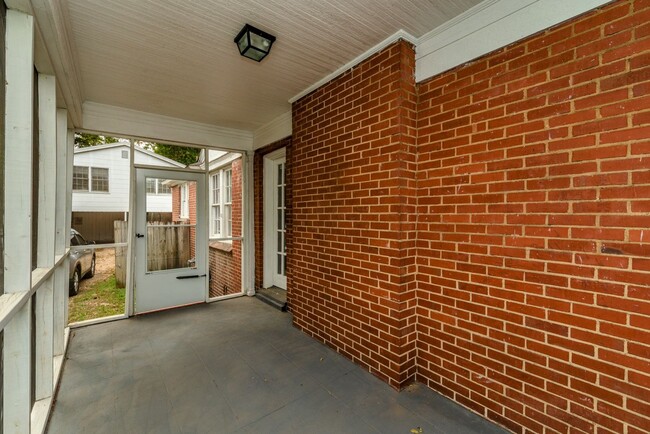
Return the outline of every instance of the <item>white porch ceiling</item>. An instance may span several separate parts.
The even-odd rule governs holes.
[[[83,100],[218,126],[252,131],[270,122],[290,109],[289,99],[401,29],[417,38],[479,3],[481,0],[110,0],[66,0],[73,43],[79,65]],[[246,22],[277,36],[271,55],[259,64],[239,56],[233,38]]]

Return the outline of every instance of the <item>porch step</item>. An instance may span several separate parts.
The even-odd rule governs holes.
[[[274,287],[269,288],[261,289],[256,292],[255,296],[261,301],[283,312],[287,311],[286,291],[282,289]]]

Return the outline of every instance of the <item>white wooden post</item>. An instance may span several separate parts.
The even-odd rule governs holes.
[[[66,243],[69,239],[69,229],[66,225],[66,214],[67,210],[66,203],[67,181],[68,176],[67,167],[68,144],[67,139],[67,109],[57,109],[56,142],[56,203],[55,218],[56,222],[55,255],[58,257],[66,253]],[[54,334],[53,353],[55,357],[63,356],[65,347],[64,337],[65,321],[65,306],[68,300],[68,282],[69,267],[64,264],[58,267],[55,271],[54,294]],[[56,362],[61,363],[62,359]]]
[[[70,247],[70,235],[72,207],[72,178],[74,154],[74,130],[68,128],[67,132],[66,143],[67,150],[66,159],[66,177],[65,200],[65,229],[66,233],[65,240],[65,247],[67,251]],[[67,328],[68,320],[68,306],[69,308],[66,295],[64,306],[64,323]],[[69,278],[69,257],[67,257],[63,266],[66,279],[66,283]],[[65,294],[68,294],[66,290]]]
[[[134,315],[134,296],[135,286],[134,279],[135,257],[135,247],[133,241],[135,234],[135,224],[136,202],[135,194],[136,174],[136,170],[134,165],[135,153],[135,144],[133,139],[130,140],[129,161],[130,172],[129,179],[129,207],[127,227],[127,250],[126,273],[126,280],[125,284],[126,288],[125,298],[126,308],[126,315],[130,317]]]
[[[242,279],[243,289],[248,296],[255,296],[255,251],[254,210],[254,151],[248,151],[242,153],[243,193],[243,207],[242,213],[243,219],[243,230],[242,255],[243,259],[242,264]]]
[[[5,155],[5,210],[11,210],[5,214],[4,277],[4,292],[9,293],[31,290],[31,262],[32,166],[34,54],[34,25],[32,16],[9,9],[6,16],[6,48]],[[3,362],[3,434],[22,434],[30,432],[31,394],[31,315],[32,307],[29,299],[4,329]]]
[[[55,261],[55,252],[56,182],[57,175],[56,168],[56,81],[54,76],[38,74],[39,145],[39,186],[38,195],[39,201],[38,224],[37,257],[37,268],[53,268]],[[36,353],[35,364],[35,401],[52,397],[53,388],[53,329],[54,325],[53,312],[53,304],[54,276],[50,276],[39,289],[35,297],[35,349]]]

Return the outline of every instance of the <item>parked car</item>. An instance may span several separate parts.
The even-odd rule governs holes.
[[[80,280],[86,277],[93,277],[95,273],[96,257],[94,249],[90,248],[71,249],[70,256],[70,271],[69,296],[78,295]],[[70,246],[86,246],[95,243],[92,241],[86,241],[78,231],[72,229],[70,237]]]

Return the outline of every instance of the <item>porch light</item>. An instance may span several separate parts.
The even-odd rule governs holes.
[[[246,24],[234,40],[238,47],[240,54],[243,56],[259,62],[269,54],[272,45],[276,38],[275,37],[248,24]]]

